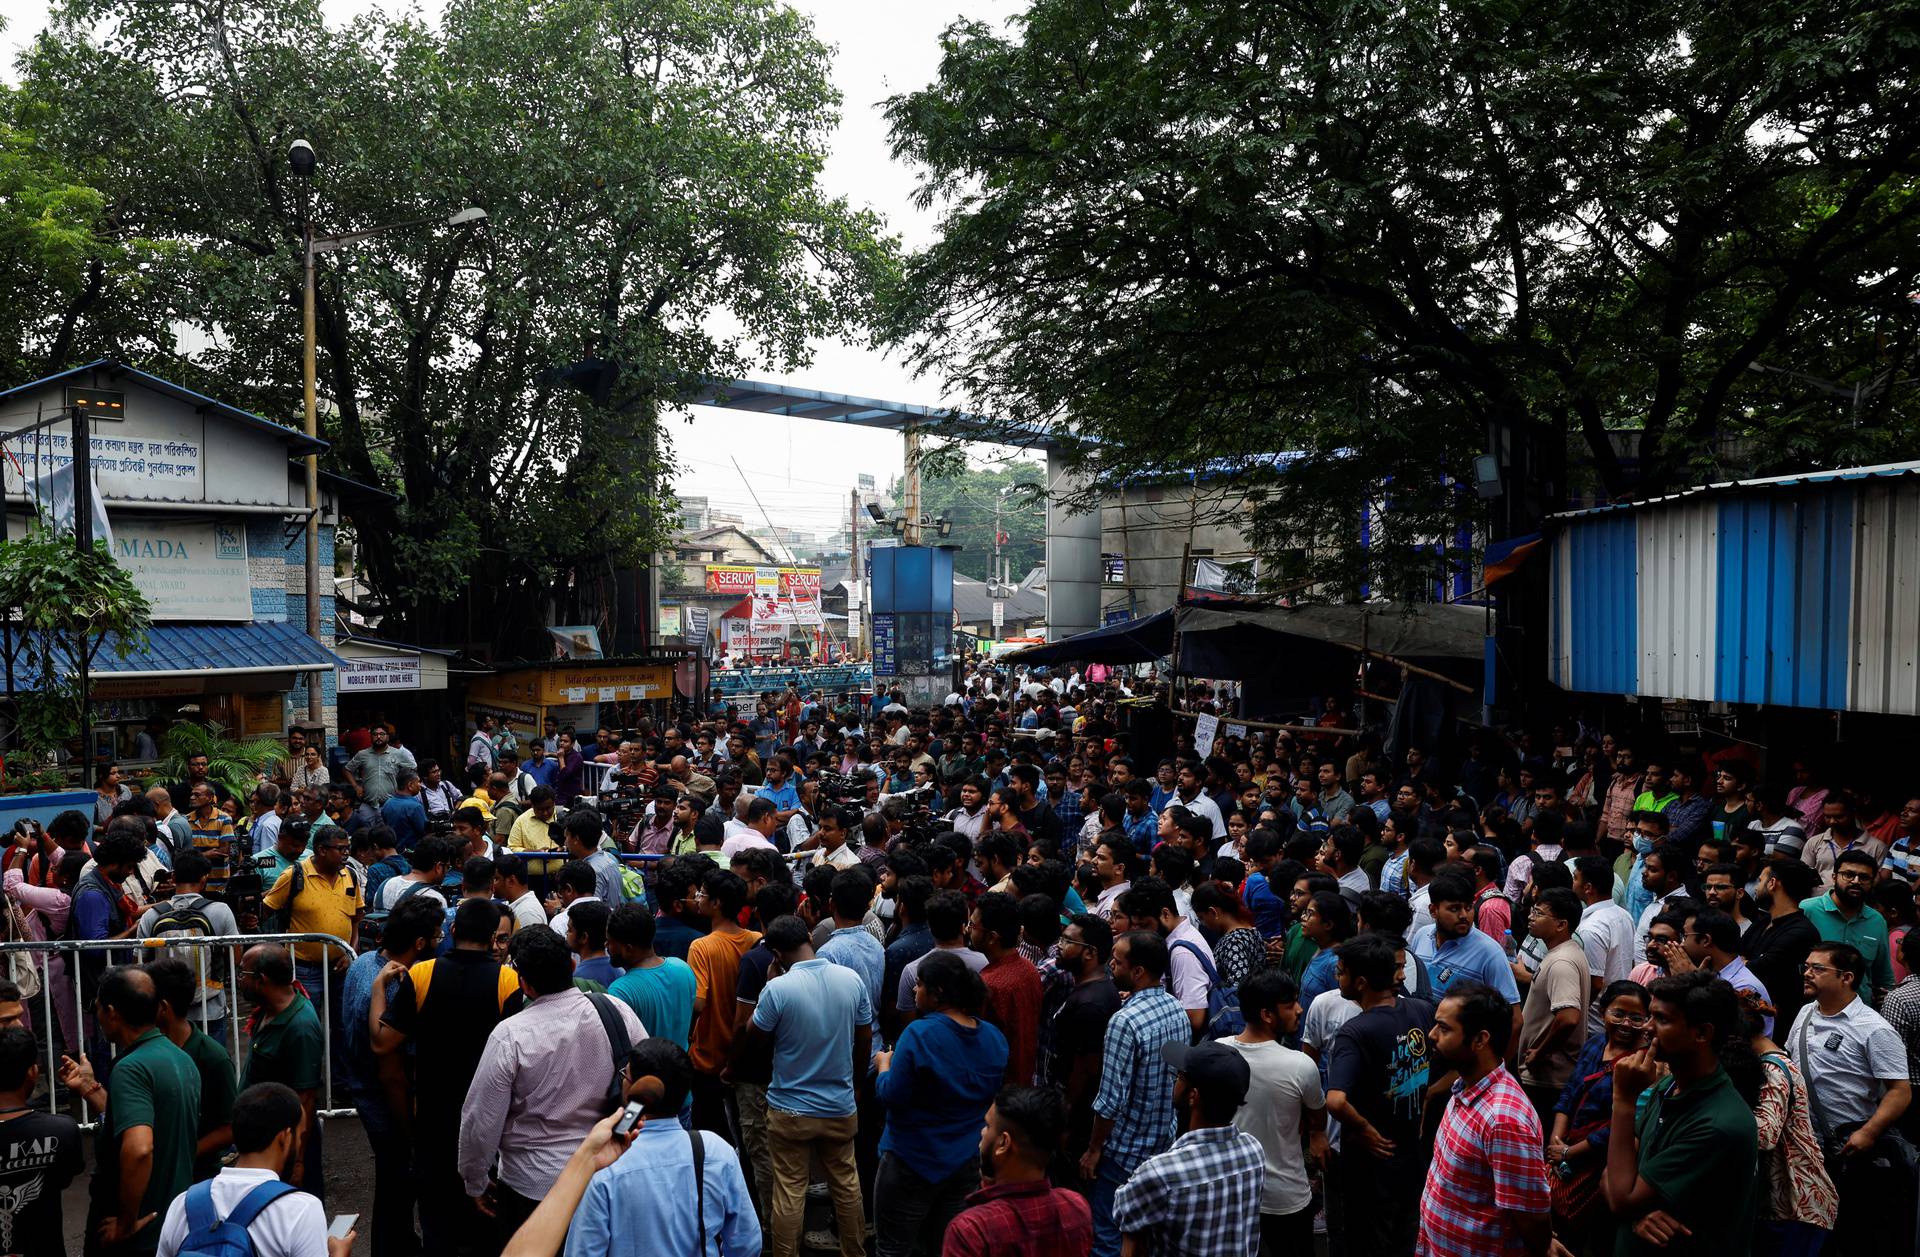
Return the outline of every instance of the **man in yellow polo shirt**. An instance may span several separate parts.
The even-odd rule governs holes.
[[[365,909],[365,889],[358,875],[347,866],[349,839],[345,831],[335,826],[313,830],[310,856],[283,872],[261,899],[265,909],[286,913],[285,933],[324,934],[346,940],[348,948],[306,941],[293,943],[295,976],[317,1008],[328,1009],[334,1043],[341,1043],[342,976],[353,960],[358,921]],[[345,1053],[335,1053],[335,1094],[344,1094],[348,1081],[343,1069]]]
[[[508,849],[520,851],[542,851],[555,849],[556,844],[549,830],[558,810],[556,796],[552,787],[538,786],[529,795],[529,807],[516,818],[508,839]]]

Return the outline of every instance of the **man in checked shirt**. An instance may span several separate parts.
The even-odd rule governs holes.
[[[1115,1193],[1141,1163],[1166,1149],[1174,1137],[1174,1069],[1160,1054],[1164,1044],[1188,1044],[1193,1028],[1184,1009],[1162,985],[1169,963],[1167,944],[1153,931],[1133,931],[1116,938],[1109,966],[1118,989],[1130,993],[1108,1024],[1104,1042],[1102,1080],[1093,1102],[1094,1121],[1089,1147],[1079,1162],[1082,1178],[1088,1181],[1094,1228],[1093,1253],[1098,1257],[1119,1257],[1121,1235],[1115,1221]]]
[[[1191,1047],[1179,1042],[1163,1045],[1161,1055],[1178,1074],[1174,1094],[1175,1109],[1185,1130],[1166,1151],[1146,1160],[1114,1196],[1113,1223],[1126,1237],[1125,1253],[1177,1253],[1189,1257],[1255,1257],[1261,1246],[1259,1211],[1265,1170],[1264,1149],[1255,1137],[1235,1128],[1234,1119],[1251,1085],[1251,1070],[1244,1056],[1223,1044],[1210,1042]]]

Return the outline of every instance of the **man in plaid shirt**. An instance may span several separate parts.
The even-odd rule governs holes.
[[[1437,1008],[1429,1046],[1445,1065],[1460,1074],[1437,1134],[1421,1205],[1417,1254],[1423,1257],[1541,1257],[1551,1250],[1550,1193],[1542,1150],[1542,1131],[1532,1103],[1503,1063],[1512,1029],[1511,1008],[1504,996],[1478,983],[1456,985]]]
[[[967,1197],[968,1208],[956,1217],[945,1233],[941,1257],[1045,1257],[1087,1253],[1093,1237],[1088,1205],[1078,1193],[1050,1185],[1047,1167],[1067,1127],[1067,1109],[1062,1095],[1053,1088],[1009,1086],[999,1091],[988,1111],[980,1145],[980,1167],[984,1186]]]
[[[1192,1048],[1183,1043],[1164,1044],[1160,1054],[1177,1073],[1174,1102],[1188,1129],[1166,1151],[1146,1160],[1114,1195],[1113,1224],[1130,1239],[1145,1238],[1148,1251],[1194,1257],[1257,1257],[1261,1245],[1259,1210],[1265,1171],[1264,1152],[1257,1138],[1235,1128],[1232,1122],[1250,1087],[1251,1071],[1244,1057],[1222,1044],[1210,1042]]]
[[[1188,1044],[1193,1029],[1185,1011],[1162,984],[1169,966],[1166,943],[1152,931],[1132,931],[1115,940],[1109,966],[1118,989],[1131,993],[1109,1022],[1103,1046],[1103,1075],[1093,1102],[1094,1121],[1089,1146],[1080,1163],[1082,1177],[1092,1183],[1089,1193],[1094,1225],[1094,1253],[1099,1257],[1118,1257],[1121,1236],[1114,1219],[1115,1193],[1142,1162],[1166,1149],[1174,1135],[1174,1070],[1161,1055],[1161,1048],[1168,1043]]]

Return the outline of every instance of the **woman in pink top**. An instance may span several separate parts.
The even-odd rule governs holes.
[[[84,850],[66,853],[54,873],[54,886],[42,887],[29,883],[22,868],[27,849],[16,847],[9,857],[2,884],[10,916],[27,939],[37,942],[63,937],[71,907],[71,891],[90,858]],[[75,1028],[76,1010],[64,956],[51,955],[41,964],[37,958],[33,961],[42,969],[43,989],[49,993],[62,1039],[68,1052],[77,1052],[81,1045]],[[30,1022],[33,1001],[27,1003]]]
[[[1801,820],[1808,834],[1813,835],[1826,830],[1823,808],[1828,795],[1828,788],[1817,783],[1813,767],[1807,761],[1795,761],[1792,767],[1795,785],[1787,794],[1788,809]]]

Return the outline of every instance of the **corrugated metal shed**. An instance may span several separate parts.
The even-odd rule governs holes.
[[[116,652],[115,638],[109,637],[91,662],[95,678],[111,676],[122,678],[198,674],[297,671],[334,668],[340,660],[329,649],[305,633],[300,625],[284,622],[265,622],[252,624],[192,625],[157,625],[149,630],[144,648],[133,650],[123,660]],[[24,686],[26,673],[21,642],[15,642],[16,681]]]
[[[1716,701],[1920,715],[1920,462],[1704,486],[1656,500],[1568,513],[1549,520],[1553,553],[1551,674],[1567,689]]]

